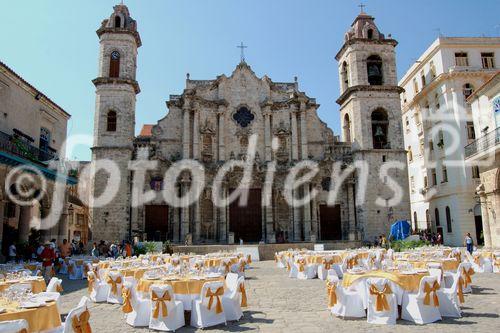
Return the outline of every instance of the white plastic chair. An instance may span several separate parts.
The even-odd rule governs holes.
[[[87,297],[82,297],[77,307],[73,308],[68,314],[64,323],[62,323],[62,333],[74,333],[72,325],[73,320],[79,321],[81,325],[83,320],[85,320],[85,317],[90,318],[90,312],[88,312],[87,305]],[[88,320],[89,324],[90,326],[90,322]]]
[[[18,319],[20,320],[1,321],[0,324],[0,332],[5,333],[18,333],[24,330],[28,331],[29,327],[29,326],[28,322],[24,319]]]
[[[453,282],[451,288],[442,287],[438,290],[439,306],[439,310],[442,317],[461,318],[462,314],[460,307],[460,301],[458,296],[459,280],[462,278],[460,272],[453,273]]]
[[[116,304],[122,304],[123,300],[122,295],[122,291],[123,281],[124,283],[123,277],[121,273],[116,271],[110,271],[106,280],[106,282],[109,286],[109,290],[107,298],[107,302],[109,303]],[[113,287],[116,286],[116,288]]]
[[[371,278],[366,281],[369,295],[368,297],[367,312],[367,322],[373,324],[382,324],[395,325],[398,315],[397,298],[392,290],[390,280],[379,278]],[[377,310],[377,302],[382,302],[378,305],[382,307],[381,311]]]
[[[62,279],[60,279],[56,277],[52,277],[47,286],[46,291],[49,292],[58,292],[62,291]]]
[[[89,272],[87,273],[88,277],[89,289],[90,294],[89,296],[92,301],[97,303],[101,302],[105,302],[107,301],[107,297],[110,290],[110,286],[106,282],[102,281],[96,277],[94,272]]]
[[[200,296],[200,299],[193,301],[191,316],[191,326],[199,328],[203,328],[217,325],[222,323],[226,324],[226,319],[221,299],[224,293],[224,286],[222,282],[208,282],[203,285]]]
[[[358,293],[357,291],[351,291],[344,288],[340,286],[338,278],[334,277],[329,278],[329,282],[334,284],[335,292],[337,301],[335,305],[331,308],[331,313],[335,316],[343,318],[362,318],[366,316],[364,309],[362,297]]]
[[[435,282],[439,283],[436,277],[426,276],[421,279],[418,292],[416,293],[405,293],[403,296],[402,313],[401,317],[405,320],[411,321],[418,324],[426,324],[441,320],[441,315],[439,309],[439,304],[435,304],[433,294],[433,292],[430,293],[429,305],[424,305],[425,295],[426,295],[425,290],[426,284],[432,288]]]
[[[126,323],[131,326],[136,327],[145,327],[149,326],[150,320],[151,306],[151,302],[150,298],[145,299],[139,296],[136,291],[133,284],[127,280],[123,285],[122,290],[122,295],[124,302],[122,309],[125,314]],[[131,312],[126,312],[125,308],[127,305],[126,298],[127,296],[131,307]]]
[[[222,305],[225,313],[226,321],[238,321],[243,315],[242,308],[241,310],[242,304],[242,290],[245,290],[244,283],[244,277],[239,277],[236,283],[236,288],[232,289],[229,293],[224,294],[222,297]]]
[[[152,285],[150,289],[151,296],[150,301],[150,313],[149,328],[152,329],[164,331],[174,331],[184,326],[185,325],[184,310],[183,303],[180,301],[175,301],[172,287],[169,285]]]

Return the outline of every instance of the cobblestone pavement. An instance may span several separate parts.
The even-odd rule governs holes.
[[[463,318],[457,319],[447,319],[437,323],[421,326],[400,320],[396,326],[382,326],[366,324],[365,319],[353,320],[344,320],[332,317],[327,309],[325,283],[319,280],[298,280],[287,278],[285,270],[276,268],[273,261],[254,262],[251,269],[247,271],[247,290],[249,306],[244,313],[244,317],[238,322],[221,325],[206,330],[213,332],[253,331],[258,332],[377,332],[456,332],[460,331],[475,332],[498,332],[500,307],[500,274],[477,274],[473,276],[473,294],[466,295]],[[147,328],[133,328],[125,324],[119,305],[94,304],[90,307],[92,332],[148,332]],[[63,315],[77,304],[81,296],[87,295],[86,281],[74,281],[64,280],[63,285],[65,290],[62,297]],[[193,332],[197,329],[186,326],[177,332]]]

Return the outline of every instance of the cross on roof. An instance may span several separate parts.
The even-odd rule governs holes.
[[[236,47],[241,49],[241,53],[240,58],[241,56],[241,62],[245,62],[245,58],[244,49],[249,47],[245,45],[244,45],[242,41],[241,44]]]
[[[364,8],[367,6],[365,4],[361,3],[359,3],[361,4],[357,6],[360,7],[360,13],[364,13]]]

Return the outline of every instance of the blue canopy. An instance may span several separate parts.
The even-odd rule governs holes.
[[[400,220],[396,222],[391,226],[390,236],[395,240],[402,240],[409,236],[410,234],[410,225],[408,221],[404,220]]]

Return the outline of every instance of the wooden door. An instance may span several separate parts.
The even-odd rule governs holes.
[[[168,233],[168,205],[145,205],[145,231],[147,235],[147,241],[166,241]]]
[[[246,206],[239,207],[239,199],[230,204],[229,209],[229,231],[235,233],[235,242],[238,243],[240,238],[246,243],[251,242],[259,242],[262,238],[262,219],[261,196],[261,189],[250,189],[249,192],[248,202]]]
[[[340,205],[331,206],[325,205],[320,205],[320,232],[321,240],[342,240],[341,218]]]

